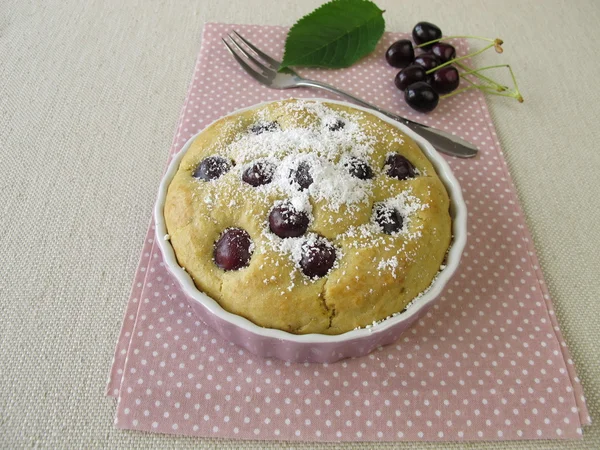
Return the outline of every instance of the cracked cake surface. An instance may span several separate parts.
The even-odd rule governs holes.
[[[190,275],[198,288],[215,300],[227,311],[243,316],[258,325],[298,334],[314,333],[338,334],[371,324],[403,310],[412,300],[429,287],[443,263],[451,238],[451,224],[448,194],[430,162],[413,140],[395,127],[369,113],[339,104],[290,99],[269,104],[220,119],[197,136],[185,154],[168,189],[164,212],[167,228],[178,262]]]

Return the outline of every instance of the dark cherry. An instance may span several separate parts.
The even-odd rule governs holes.
[[[427,22],[419,22],[414,26],[412,33],[413,39],[417,45],[423,44],[423,43],[442,38],[442,33],[439,27],[431,23]],[[420,48],[428,49],[432,47],[432,43],[428,45]]]
[[[310,278],[316,278],[325,276],[334,265],[336,258],[336,253],[333,245],[323,237],[319,237],[314,243],[305,243],[302,247],[302,254],[300,264],[303,273]]]
[[[365,180],[373,178],[373,172],[370,166],[364,161],[358,158],[352,157],[349,161],[345,163],[345,167],[346,167],[351,175],[361,180]]]
[[[432,111],[437,105],[439,101],[439,95],[430,85],[425,82],[418,82],[410,85],[405,91],[405,102],[414,109],[420,112],[425,113]]]
[[[398,68],[403,68],[407,66],[411,63],[415,56],[413,45],[411,41],[407,39],[403,39],[395,42],[387,49],[385,56],[388,63],[390,66]]]
[[[253,125],[250,130],[251,130],[251,132],[258,135],[263,133],[264,132],[270,132],[275,131],[279,129],[279,125],[277,121],[273,121],[271,122],[261,123]]]
[[[340,119],[336,119],[336,121],[332,123],[328,124],[328,129],[331,131],[337,131],[343,129],[345,126],[345,122],[344,122]]]
[[[230,228],[225,230],[215,244],[214,249],[214,261],[217,266],[226,271],[237,270],[247,266],[251,257],[252,253],[251,249],[252,245],[252,241],[248,233],[244,230],[240,228]]]
[[[413,178],[415,175],[414,165],[403,156],[399,154],[393,154],[388,156],[385,165],[387,168],[386,174],[391,177],[399,180],[403,180],[409,178]]]
[[[301,162],[296,169],[291,171],[290,176],[299,186],[301,191],[306,189],[313,183],[313,179],[310,173],[310,165],[306,162]]]
[[[230,170],[231,164],[229,160],[219,156],[209,156],[200,162],[192,174],[193,177],[205,181],[210,181],[218,178]]]
[[[395,233],[401,229],[403,224],[403,220],[401,214],[395,209],[383,204],[377,204],[375,207],[375,220],[382,229],[384,233],[389,234]]]
[[[458,70],[452,66],[446,66],[433,72],[432,76],[429,83],[435,91],[439,94],[445,94],[449,93],[453,91],[459,86],[460,82],[460,78]]]
[[[281,238],[296,237],[302,236],[307,230],[309,223],[309,219],[306,213],[302,211],[298,211],[289,203],[285,202],[274,207],[271,211],[269,217],[269,227],[272,232]]]
[[[255,187],[271,183],[275,169],[275,165],[269,162],[264,161],[260,161],[256,162],[245,170],[242,175],[242,180],[247,183]]]
[[[434,44],[433,45],[431,51],[440,61],[442,63],[448,62],[456,57],[456,52],[455,48],[451,45],[444,42],[439,42]]]
[[[430,53],[423,53],[415,58],[413,62],[414,64],[422,66],[426,71],[428,71],[440,65],[440,61],[434,54]]]
[[[400,71],[396,76],[394,81],[397,88],[402,91],[405,91],[408,86],[416,82],[423,81],[427,79],[426,71],[421,65],[411,64]]]

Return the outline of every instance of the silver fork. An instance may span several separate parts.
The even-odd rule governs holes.
[[[230,41],[222,39],[227,48],[235,59],[251,77],[268,87],[276,89],[289,89],[299,87],[312,87],[326,90],[346,98],[360,105],[377,111],[405,125],[426,139],[439,151],[446,154],[462,158],[470,158],[475,156],[479,150],[474,145],[456,136],[445,132],[410,120],[382,109],[350,94],[327,84],[317,81],[303,78],[291,69],[287,68],[280,72],[277,71],[281,63],[262,51],[234,30],[233,33],[238,40],[232,35],[228,35]],[[246,49],[239,41],[245,45]]]

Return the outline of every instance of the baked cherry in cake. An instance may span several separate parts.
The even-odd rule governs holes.
[[[291,180],[298,185],[300,190],[304,190],[308,188],[313,182],[312,176],[310,172],[310,165],[306,162],[300,162],[296,169],[292,170],[290,175]]]
[[[331,131],[336,131],[340,130],[344,128],[345,124],[341,119],[336,119],[332,124],[331,122],[328,126],[328,129]]]
[[[237,270],[248,265],[252,252],[252,242],[248,233],[244,230],[240,228],[230,228],[225,230],[219,239],[215,244],[214,251],[214,259],[217,266],[226,271]]]
[[[209,156],[201,161],[193,173],[193,177],[205,181],[209,181],[217,179],[225,173],[229,171],[231,167],[230,161],[220,156]]]
[[[296,237],[302,236],[307,230],[309,223],[309,219],[306,213],[302,211],[297,211],[290,203],[284,202],[274,207],[269,214],[269,230],[281,238]]]
[[[414,167],[410,161],[402,155],[398,154],[392,154],[387,157],[385,167],[387,168],[386,172],[389,177],[395,178],[399,180],[404,180],[409,178],[413,178],[415,175]]]
[[[371,168],[368,163],[363,160],[353,157],[345,164],[350,174],[358,179],[365,180],[373,178],[373,172]]]
[[[392,234],[402,229],[403,222],[401,214],[395,209],[384,204],[379,204],[375,206],[375,220],[385,234]]]
[[[242,176],[242,180],[248,184],[255,187],[270,183],[272,180],[275,168],[275,165],[269,162],[265,161],[258,161],[253,164],[245,170]]]
[[[300,264],[303,273],[310,278],[321,277],[325,276],[333,267],[336,259],[336,254],[334,246],[323,237],[319,237],[313,242],[306,242],[302,247],[302,254]]]
[[[273,121],[271,122],[255,124],[250,129],[252,133],[257,135],[266,132],[270,132],[275,131],[279,129],[279,125],[277,121]]]

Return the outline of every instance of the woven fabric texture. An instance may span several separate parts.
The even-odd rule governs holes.
[[[273,10],[267,0],[236,2],[155,2],[15,2],[0,1],[0,273],[0,447],[170,448],[281,448],[282,443],[197,439],[119,431],[113,425],[115,401],[104,397],[104,387],[123,313],[164,164],[198,51],[203,23],[210,21],[287,25],[322,2],[282,0]],[[596,346],[600,336],[599,270],[600,196],[598,139],[599,95],[592,75],[600,69],[600,60],[589,57],[585,44],[599,37],[600,6],[593,0],[536,2],[470,0],[457,4],[438,0],[405,3],[377,0],[379,7],[386,10],[387,30],[409,30],[419,19],[438,23],[447,34],[472,34],[505,39],[505,54],[501,58],[515,67],[526,102],[522,105],[499,98],[490,99],[489,106],[528,221],[563,333],[572,353],[594,423],[585,429],[583,441],[444,444],[446,448],[600,448],[600,357]],[[294,448],[371,448],[373,444],[296,444]],[[441,444],[381,444],[381,448],[442,448]],[[479,59],[480,65],[496,63],[498,57],[490,54]]]

